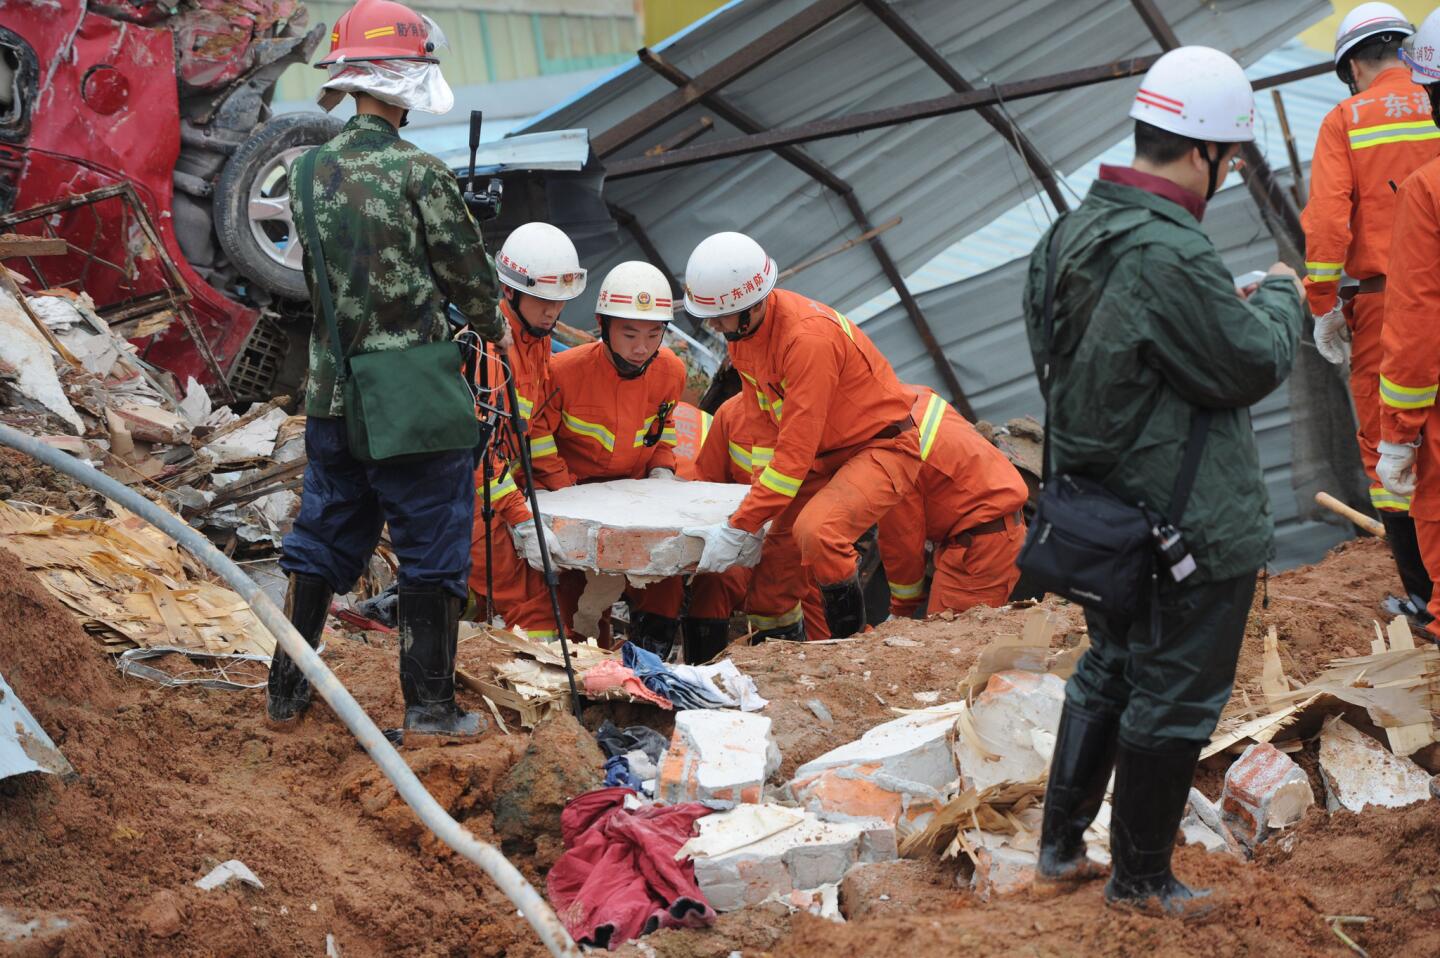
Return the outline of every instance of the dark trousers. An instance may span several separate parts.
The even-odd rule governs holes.
[[[344,420],[310,417],[306,424],[307,467],[304,474],[301,510],[291,531],[283,540],[281,568],[288,573],[308,573],[325,579],[337,594],[349,593],[365,569],[387,522],[399,563],[398,583],[405,588],[444,588],[462,599],[466,597],[475,496],[472,451],[464,450],[398,463],[362,463],[349,454]]]
[[[1159,640],[1153,636],[1148,601],[1130,621],[1112,619],[1087,611],[1090,645],[1067,684],[1067,699],[1084,708],[1120,714],[1120,737],[1127,745],[1150,749],[1173,747],[1175,739],[1206,741],[1212,734],[1233,687],[1236,666],[1255,587],[1255,572],[1235,578],[1191,585],[1170,583],[1161,587]]]

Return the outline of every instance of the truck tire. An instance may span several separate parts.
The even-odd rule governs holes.
[[[273,117],[262,124],[228,159],[216,184],[213,200],[215,230],[219,244],[240,274],[270,294],[294,300],[308,300],[308,292],[302,270],[298,228],[290,216],[289,168],[307,149],[322,144],[340,132],[344,124],[338,118],[316,113],[294,113]]]

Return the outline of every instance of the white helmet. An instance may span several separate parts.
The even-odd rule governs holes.
[[[763,300],[775,286],[779,268],[756,241],[739,232],[722,232],[711,235],[697,245],[688,259],[685,276],[685,307],[691,315],[702,318],[723,316],[742,311]]]
[[[1400,10],[1391,4],[1380,2],[1367,2],[1357,6],[1343,18],[1337,29],[1334,52],[1336,71],[1341,80],[1349,84],[1353,83],[1353,74],[1346,60],[1346,55],[1362,41],[1380,34],[1390,33],[1400,36],[1412,36],[1415,32],[1415,28]]]
[[[616,266],[605,276],[598,294],[595,310],[598,315],[627,319],[669,323],[673,318],[673,295],[670,284],[662,272],[650,263],[642,261],[626,261]]]
[[[1400,53],[1401,59],[1411,67],[1411,80],[1417,84],[1429,86],[1440,82],[1440,10],[1436,10],[1426,17],[1417,31],[1405,44]]]
[[[568,236],[555,226],[540,221],[522,224],[509,235],[496,258],[496,272],[501,283],[526,294],[551,301],[569,301],[580,295],[585,289],[587,272],[579,264],[577,251]]]
[[[1221,51],[1201,46],[1183,46],[1166,53],[1147,70],[1128,116],[1163,130],[1200,141],[1229,143],[1253,141],[1254,100],[1252,87],[1238,63]]]

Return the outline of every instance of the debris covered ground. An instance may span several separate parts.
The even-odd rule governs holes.
[[[337,954],[541,955],[541,948],[513,908],[477,871],[430,838],[323,704],[295,733],[274,733],[262,723],[263,693],[163,688],[120,676],[76,622],[8,552],[0,552],[0,661],[6,677],[80,773],[72,783],[37,774],[0,783],[0,928],[27,925],[34,954],[322,954],[331,941]],[[1176,856],[1182,877],[1217,889],[1219,908],[1199,927],[1119,913],[1103,907],[1099,884],[1046,900],[1026,891],[983,903],[955,878],[966,858],[903,860],[853,867],[838,892],[843,925],[771,903],[722,914],[713,928],[662,930],[622,947],[626,955],[905,955],[1234,954],[1302,956],[1354,954],[1332,928],[1334,916],[1368,919],[1339,925],[1343,933],[1374,956],[1440,954],[1440,803],[1327,813],[1321,800],[1281,840],[1262,844],[1253,863],[1187,846]],[[731,657],[759,686],[784,762],[773,782],[907,709],[946,702],[997,634],[1020,632],[1025,610],[979,610],[951,619],[889,623],[857,642],[734,648]],[[563,802],[601,784],[601,757],[592,736],[564,716],[526,733],[507,709],[509,736],[497,732],[476,746],[406,752],[425,785],[479,837],[497,842],[537,884],[560,855],[558,820]],[[1270,583],[1270,607],[1253,614],[1233,708],[1262,699],[1264,632],[1276,625],[1284,669],[1293,686],[1311,680],[1333,658],[1367,652],[1391,572],[1383,543],[1348,542],[1318,565],[1277,576]],[[393,640],[381,631],[351,631],[332,618],[325,658],[382,725],[400,714]],[[623,701],[591,704],[585,725],[647,723],[669,735],[673,714]],[[461,645],[461,667],[486,675],[512,654],[479,636]],[[192,883],[231,858],[245,863],[264,889],[236,881],[206,892]],[[1072,641],[1080,621],[1073,607],[1053,606],[1056,645]],[[1216,756],[1196,782],[1215,801],[1231,756]],[[1314,777],[1313,742],[1296,756]],[[476,693],[461,690],[466,707],[486,709]]]

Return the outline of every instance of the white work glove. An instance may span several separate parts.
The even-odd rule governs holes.
[[[734,527],[727,522],[705,526],[684,528],[682,534],[702,539],[704,543],[704,548],[696,569],[696,573],[720,573],[733,566],[752,567],[758,563],[761,553],[762,537]]]
[[[1377,474],[1386,491],[1398,496],[1411,496],[1415,492],[1416,484],[1415,459],[1421,440],[1417,438],[1414,443],[1403,444],[1381,441],[1378,445],[1380,457],[1376,467]]]
[[[511,530],[517,549],[532,568],[543,571],[543,566],[537,529],[543,529],[547,549],[552,559],[561,552],[561,545],[549,527],[538,526],[533,518],[513,526]]]
[[[1335,308],[1322,316],[1314,317],[1314,339],[1319,353],[1326,361],[1338,365],[1349,361],[1351,353],[1349,329],[1339,303]]]
[[[653,479],[660,479],[674,481],[681,481],[673,470],[665,467],[657,467],[650,470],[648,474],[648,478]]]

